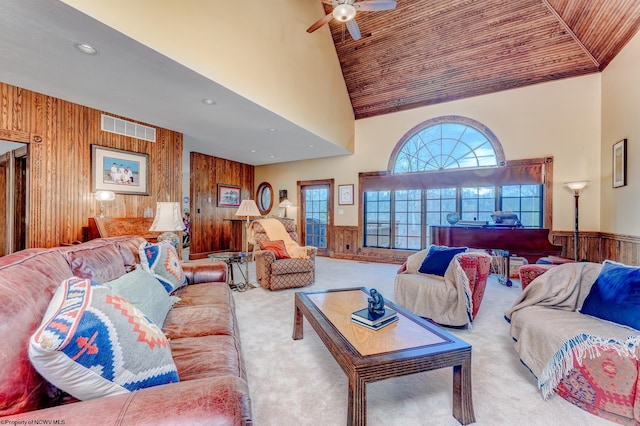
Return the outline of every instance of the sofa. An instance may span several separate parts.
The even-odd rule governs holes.
[[[30,358],[33,342],[29,340],[49,313],[48,307],[63,285],[73,281],[89,283],[94,292],[107,291],[101,283],[116,280],[139,269],[140,246],[147,241],[139,235],[99,239],[76,245],[64,247],[27,249],[0,258],[0,340],[4,344],[0,354],[0,422],[11,424],[18,422],[48,421],[68,425],[138,425],[179,424],[202,425],[246,425],[252,423],[249,393],[232,294],[226,282],[226,266],[223,262],[185,263],[180,266],[188,284],[179,288],[172,294],[180,299],[169,310],[160,332],[164,334],[179,380],[129,392],[80,400],[54,386],[39,374]],[[116,299],[124,306],[122,299]]]
[[[510,324],[510,333],[515,342],[515,349],[522,363],[536,376],[543,398],[547,399],[556,394],[583,409],[596,415],[618,423],[632,425],[640,424],[640,333],[637,326],[640,310],[637,305],[640,291],[640,269],[607,261],[602,264],[585,262],[567,263],[548,268],[529,283],[505,315]],[[635,329],[626,321],[635,317]],[[623,278],[627,274],[636,274],[634,279]]]
[[[446,268],[443,275],[421,273],[420,270],[431,248],[410,255],[407,260],[400,268],[394,282],[394,302],[421,317],[427,318],[441,325],[457,327],[468,327],[475,318],[479,310],[484,295],[491,264],[491,256],[483,252],[466,252],[455,255]]]

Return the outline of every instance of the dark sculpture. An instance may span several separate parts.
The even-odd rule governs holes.
[[[375,289],[370,289],[370,298],[368,298],[368,311],[371,316],[375,317],[384,315],[385,311],[384,304],[384,299],[382,295]]]

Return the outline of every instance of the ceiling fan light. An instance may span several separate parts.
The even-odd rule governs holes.
[[[335,19],[342,22],[346,22],[351,20],[355,18],[356,12],[356,8],[349,4],[340,4],[333,9],[332,14]]]

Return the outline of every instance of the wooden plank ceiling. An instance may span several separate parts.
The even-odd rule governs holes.
[[[333,19],[329,24],[356,117],[363,118],[565,78],[601,72],[640,28],[640,0],[398,0],[396,9],[387,11],[358,12],[356,18],[363,37],[357,41],[352,40],[344,25]],[[325,11],[329,13],[333,9],[325,4]]]

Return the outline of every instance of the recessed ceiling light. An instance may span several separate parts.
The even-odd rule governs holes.
[[[203,99],[202,98],[202,103],[206,105],[214,105],[216,102],[214,100],[207,98]]]
[[[272,159],[276,157],[274,155],[270,155],[269,158]]]
[[[267,130],[271,132],[276,132],[279,130],[276,128],[268,128]]]
[[[255,153],[258,151],[254,149],[251,149],[250,151],[251,153]]]
[[[314,145],[313,144],[309,144],[308,147],[310,148],[314,148]]]
[[[81,43],[77,43],[73,45],[76,49],[82,53],[89,55],[96,55],[98,52],[95,48],[88,44]]]

